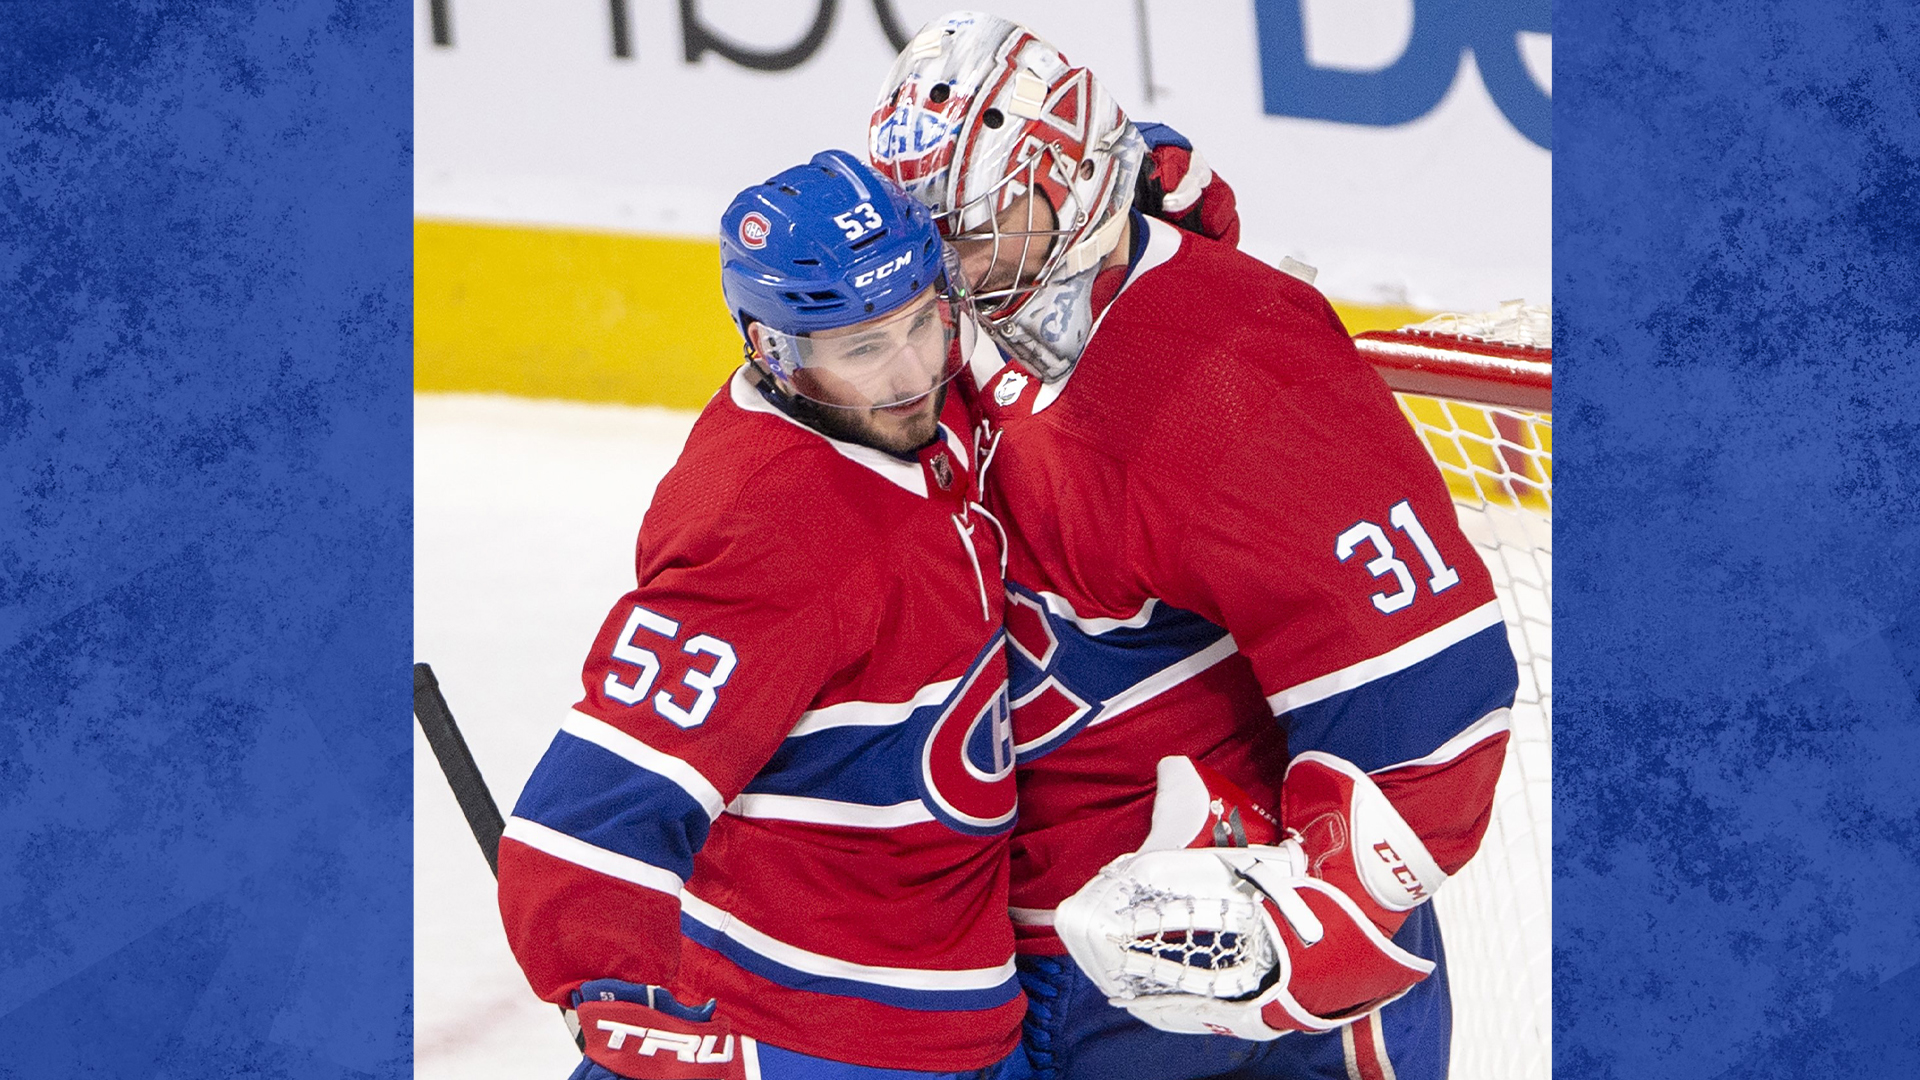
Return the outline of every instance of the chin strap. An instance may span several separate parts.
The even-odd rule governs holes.
[[[1107,221],[1088,234],[1065,253],[1059,273],[1062,277],[1071,277],[1098,265],[1106,259],[1118,245],[1130,215],[1126,210],[1111,214]]]

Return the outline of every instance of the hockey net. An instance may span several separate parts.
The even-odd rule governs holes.
[[[1463,531],[1477,547],[1494,580],[1521,676],[1506,761],[1496,792],[1493,817],[1478,855],[1437,894],[1454,1009],[1452,1076],[1460,1080],[1535,1080],[1551,1073],[1551,646],[1550,642],[1552,445],[1550,314],[1517,301],[1478,315],[1444,315],[1413,327],[1356,335],[1356,346],[1393,388],[1403,412],[1426,444],[1451,490]]]

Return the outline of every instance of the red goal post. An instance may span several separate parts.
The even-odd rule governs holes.
[[[1496,793],[1493,818],[1478,855],[1435,895],[1446,945],[1454,1010],[1453,1075],[1468,1080],[1544,1080],[1551,1072],[1551,512],[1552,506],[1551,327],[1549,310],[1514,300],[1489,313],[1443,315],[1400,330],[1362,332],[1354,344],[1385,380],[1448,483],[1462,527],[1492,573],[1521,675],[1507,759]]]

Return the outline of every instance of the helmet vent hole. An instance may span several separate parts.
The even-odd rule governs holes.
[[[850,250],[859,250],[887,236],[887,230],[879,229],[849,244]]]
[[[982,122],[988,129],[998,129],[1003,125],[1004,117],[1000,110],[996,108],[988,108],[982,115]]]
[[[816,266],[820,265],[820,261],[816,258],[797,258],[792,260],[795,265],[808,266]]]
[[[874,303],[870,301],[865,303],[865,312],[872,312],[874,309]]]
[[[793,196],[797,197],[801,194],[799,190],[788,185],[782,184],[778,188],[783,193],[789,196]]]
[[[1090,158],[1082,160],[1079,166],[1078,171],[1079,176],[1082,180],[1091,179],[1095,173],[1096,167],[1095,162]]]
[[[928,94],[929,101],[936,104],[944,103],[950,96],[950,86],[946,83],[940,83],[931,88]]]

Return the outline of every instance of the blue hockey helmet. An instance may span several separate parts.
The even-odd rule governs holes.
[[[776,379],[779,390],[825,405],[852,408],[891,407],[926,396],[959,370],[973,326],[956,264],[941,239],[929,211],[854,155],[830,149],[739,194],[722,217],[720,242],[722,289],[730,311],[754,355]]]

